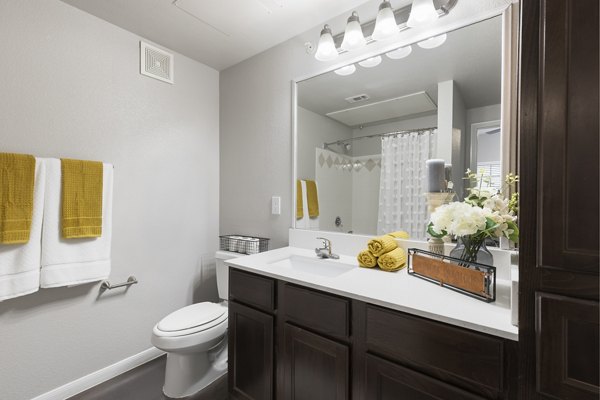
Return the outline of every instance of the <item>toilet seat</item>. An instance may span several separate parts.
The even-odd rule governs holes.
[[[184,307],[168,315],[157,324],[154,329],[154,334],[163,337],[176,337],[189,335],[207,330],[226,322],[228,318],[227,308],[219,304],[207,302],[203,302]]]

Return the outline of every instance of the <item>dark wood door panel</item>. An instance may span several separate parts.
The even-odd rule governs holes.
[[[541,86],[539,154],[538,165],[540,180],[538,201],[540,234],[538,247],[541,267],[598,274],[599,229],[581,229],[591,223],[597,225],[599,218],[598,200],[599,192],[599,117],[598,14],[599,0],[543,0],[542,5],[542,41],[546,43],[541,52]]]
[[[544,293],[537,293],[536,298],[538,342],[537,361],[538,378],[537,389],[540,393],[562,399],[597,400],[600,394],[599,381],[600,370],[599,365],[599,311],[598,302],[575,299],[568,297]]]
[[[229,362],[228,369],[230,394],[233,399],[254,400],[271,400],[273,396],[273,383],[274,375],[273,366],[274,360],[273,356],[274,342],[273,338],[274,320],[272,316],[234,302],[229,302]]]
[[[285,306],[283,312],[286,319],[306,328],[332,337],[338,339],[345,340],[349,337],[350,317],[350,302],[348,299],[289,284],[283,285],[283,291],[280,295]]]
[[[484,400],[484,398],[436,380],[432,378],[375,356],[368,354],[366,358],[366,399],[371,400],[397,400],[401,399],[414,400]]]
[[[229,296],[230,300],[234,300],[254,307],[267,312],[271,313],[276,309],[275,298],[275,280],[270,278],[231,268],[229,270]]]
[[[285,389],[285,399],[290,400],[344,400],[349,399],[349,347],[345,345],[325,338],[289,324],[285,324],[284,331],[285,361],[285,377],[284,381]]]
[[[504,341],[500,339],[421,318],[411,316],[390,310],[368,305],[367,310],[366,339],[368,349],[391,359],[429,371],[439,371],[449,376],[443,380],[454,378],[466,386],[476,385],[488,388],[487,392],[494,396],[504,390]]]

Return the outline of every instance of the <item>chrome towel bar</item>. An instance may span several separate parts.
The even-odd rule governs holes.
[[[109,290],[121,287],[127,286],[127,287],[138,283],[138,280],[134,277],[136,276],[129,276],[129,277],[126,282],[119,283],[114,285],[112,284],[107,280],[103,281],[101,285],[101,289],[105,289]]]

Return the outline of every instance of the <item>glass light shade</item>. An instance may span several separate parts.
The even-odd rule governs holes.
[[[333,71],[338,75],[343,76],[352,75],[356,70],[356,68],[354,64],[351,64],[346,66]]]
[[[366,40],[363,34],[357,12],[353,12],[351,16],[348,19],[347,25],[345,31],[343,40],[341,46],[341,48],[347,51],[358,49],[366,45]]]
[[[371,38],[378,41],[388,39],[396,35],[399,31],[391,5],[388,1],[383,1],[379,7],[379,11],[376,18],[376,22],[374,30]]]
[[[437,47],[441,45],[445,42],[447,38],[447,34],[444,33],[444,34],[436,36],[430,38],[417,43],[419,47],[423,48],[424,49],[432,49]]]
[[[366,68],[370,68],[378,66],[382,61],[382,60],[381,56],[374,56],[376,57],[369,58],[365,60],[358,62],[359,65]]]
[[[412,53],[412,46],[408,45],[410,46],[403,47],[386,53],[386,56],[391,59],[398,60],[396,59],[401,59],[406,57]]]
[[[411,10],[408,21],[406,23],[408,27],[418,27],[427,25],[438,19],[438,13],[433,3],[433,0],[413,0]]]
[[[338,57],[338,52],[335,46],[335,43],[333,39],[331,30],[329,26],[325,25],[321,33],[316,53],[315,54],[315,58],[320,61],[329,61],[334,59]]]

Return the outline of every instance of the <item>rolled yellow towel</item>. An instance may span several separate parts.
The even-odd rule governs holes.
[[[368,249],[362,251],[358,254],[357,259],[359,263],[359,266],[367,268],[372,268],[376,266],[377,264],[377,259]]]
[[[397,232],[392,232],[387,234],[395,238],[404,239],[409,239],[409,234],[405,231],[395,231]]]
[[[403,268],[406,264],[406,255],[405,251],[401,248],[396,248],[378,258],[377,263],[380,268],[385,271],[391,272],[399,270]]]
[[[392,236],[386,235],[382,235],[384,236],[377,237],[373,239],[368,242],[368,248],[375,257],[378,257],[393,250],[397,248],[397,244],[395,240]]]

